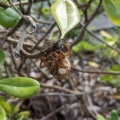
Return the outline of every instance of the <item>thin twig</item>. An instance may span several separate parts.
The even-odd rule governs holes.
[[[9,49],[12,55],[11,58],[12,56],[12,60],[15,66],[16,71],[18,68],[18,64],[13,53],[14,53],[12,45],[10,43],[9,48]]]
[[[5,71],[8,77],[11,77],[10,71],[7,64],[6,63],[5,61],[4,65]]]
[[[50,86],[52,85],[46,85],[48,84],[41,83],[41,87],[43,87],[53,89],[59,90],[67,93],[74,94],[78,93],[78,92],[65,88],[55,85]]]
[[[31,50],[32,51],[38,46],[40,42],[42,42],[43,39],[49,34],[56,24],[54,22],[52,25],[44,35],[36,44]]]
[[[29,58],[35,58],[40,57],[40,51],[38,51],[34,53],[30,53],[26,51],[22,48],[21,49],[22,54],[28,57]]]
[[[28,4],[29,2],[28,7],[26,13],[28,15],[30,15],[30,13],[33,1],[31,0],[29,0]]]
[[[83,92],[71,94],[61,93],[40,93],[35,95],[35,97],[44,96],[59,96],[70,97],[77,96],[81,96],[89,94],[93,93],[91,92],[93,91],[89,92],[91,91],[87,92]],[[33,97],[34,97],[34,96],[33,95]]]
[[[65,106],[60,106],[62,107],[58,108],[54,111],[49,114],[41,119],[38,120],[50,120],[48,119],[57,113],[57,112],[61,111],[64,107]]]
[[[17,44],[18,42],[19,41],[13,38],[9,37],[7,38],[7,42],[14,43],[12,44]],[[23,45],[29,47],[33,47],[34,45],[34,44],[26,42],[24,42]],[[39,48],[40,48],[40,46],[36,47]]]
[[[120,72],[116,72],[112,71],[110,72],[104,71],[106,72],[101,71],[97,71],[96,69],[96,71],[88,70],[84,70],[76,68],[72,66],[72,69],[83,73],[87,73],[100,74],[107,74],[116,75],[120,75]]]
[[[3,41],[1,41],[0,47],[3,48],[4,48],[4,44],[6,41],[9,35],[10,37],[12,35],[16,32],[14,31],[18,31],[17,30],[22,24],[23,20],[21,19],[10,31],[9,30],[5,36],[4,35]]]
[[[23,1],[22,2],[21,1],[22,5],[25,5],[29,3],[28,0]],[[15,6],[19,5],[20,3],[21,2],[17,2],[13,3]],[[46,0],[38,0],[38,2],[44,2],[48,0]],[[33,0],[33,2],[37,2],[37,0]]]
[[[22,13],[25,14],[25,12],[24,5],[23,5],[21,0],[16,0],[21,3],[19,5],[19,6]],[[13,2],[13,4],[14,4],[14,3]]]

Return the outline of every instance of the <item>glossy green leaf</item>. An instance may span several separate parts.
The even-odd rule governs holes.
[[[0,65],[1,67],[4,63],[5,62],[6,56],[3,50],[0,50]]]
[[[78,9],[74,3],[75,2],[73,2],[70,0],[56,0],[55,2],[51,7],[51,12],[61,32],[61,40],[65,35],[65,34],[71,30],[73,28],[80,22],[80,15]]]
[[[111,0],[114,6],[119,10],[120,10],[120,0]]]
[[[22,116],[24,116],[22,117],[26,119],[30,116],[30,112],[28,111],[23,111],[21,112],[16,115],[16,118],[20,118]]]
[[[116,110],[112,110],[110,116],[110,120],[118,120],[118,112]]]
[[[5,102],[5,101],[1,95],[0,97],[0,105],[3,107],[7,114],[11,112],[11,108],[9,104]]]
[[[7,8],[7,9],[0,7],[0,25],[1,25],[7,28],[11,28],[12,27],[19,21],[20,17],[18,13],[16,12],[11,8]]]
[[[21,98],[27,98],[33,95],[39,90],[40,86],[39,82],[38,82],[35,80],[30,78],[20,77],[12,77],[14,78],[9,78],[1,80],[0,83],[0,90],[12,96],[18,97]]]
[[[105,119],[102,115],[98,114],[97,113],[96,120],[105,120]]]
[[[2,106],[0,104],[0,120],[7,120],[6,115],[6,113]]]
[[[110,19],[110,21],[119,26],[120,26],[120,10],[119,10],[115,7],[111,1],[112,0],[103,0],[103,5],[108,18]]]

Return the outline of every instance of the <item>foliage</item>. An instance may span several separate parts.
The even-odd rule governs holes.
[[[70,0],[56,0],[55,2],[51,7],[51,12],[54,18],[57,23],[59,28],[60,28],[61,34],[61,39],[63,39],[63,38],[67,32],[68,32],[78,24],[80,20],[80,15],[78,10],[75,4]]]
[[[7,114],[11,113],[12,110],[9,104],[6,102],[5,101],[1,95],[0,98],[0,104],[4,109],[6,113]]]
[[[97,113],[96,120],[105,120],[105,119],[102,115],[98,114]]]
[[[119,10],[120,10],[120,1],[118,0],[111,0],[114,6]]]
[[[0,119],[3,120],[8,120],[6,119],[6,115],[5,111],[1,105],[0,106]]]
[[[23,98],[27,98],[33,95],[38,91],[40,86],[39,87],[39,83],[35,80],[30,78],[20,77],[12,77],[14,78],[9,78],[0,80],[0,90],[10,95],[17,97]]]
[[[120,13],[119,9],[116,8],[116,6],[114,6],[111,0],[103,0],[103,5],[106,13],[108,17],[111,21],[112,22],[117,25],[120,26]],[[118,6],[120,3],[120,1],[119,0],[115,0],[118,1]],[[114,1],[114,3],[115,3],[115,2]]]
[[[79,52],[80,50],[85,51],[89,50],[90,51],[95,51],[98,47],[99,49],[100,45],[94,45],[87,43],[89,42],[83,41],[79,43],[72,48],[72,50],[76,51],[74,52]]]
[[[11,104],[9,104],[3,99],[4,98],[0,96],[0,107],[1,113],[0,117],[2,117],[2,120],[5,120],[3,119],[8,120],[12,118],[19,120],[25,120],[30,116],[30,112],[28,111],[23,111],[21,112],[19,107],[15,106]]]
[[[118,120],[118,112],[116,110],[112,110],[110,113],[110,119],[108,120]],[[97,113],[96,120],[105,120],[105,119],[102,115],[98,114]]]
[[[20,18],[19,14],[12,9],[13,8],[8,8],[6,9],[2,7],[0,7],[0,24],[5,27],[7,28],[11,28],[12,27],[18,22]]]
[[[119,86],[120,83],[120,79],[119,81],[120,75],[101,75],[100,80],[102,82],[107,82],[113,85],[114,87],[119,88],[120,88],[120,84]],[[120,71],[120,69],[119,65],[115,64],[111,66],[111,69],[109,68],[106,69],[106,71]]]
[[[112,110],[110,114],[110,120],[118,120],[118,112],[116,110]]]
[[[10,95],[21,98],[27,98],[33,95],[38,91],[40,86],[38,82],[30,78],[21,77],[17,77],[15,78],[9,78],[0,80],[0,90]],[[0,117],[1,117],[0,119],[5,120],[6,120],[6,113],[9,116],[11,116],[13,113],[14,110],[16,113],[16,110],[19,111],[15,108],[13,111],[10,105],[6,103],[2,97],[0,95],[0,111],[1,109],[0,114],[1,114]],[[29,117],[30,113],[28,111],[24,111],[19,113],[16,115],[16,118],[21,118],[21,120],[24,120]]]

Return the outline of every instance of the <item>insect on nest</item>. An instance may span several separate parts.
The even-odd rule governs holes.
[[[44,48],[41,52],[41,60],[40,67],[42,68],[47,67],[50,73],[57,79],[64,79],[68,74],[71,68],[71,66],[70,62],[68,58],[69,57],[71,52],[67,44],[65,43],[63,43],[64,46],[67,50],[67,52],[63,52],[63,50],[61,50],[61,47],[56,48],[55,43],[53,47],[52,45],[52,49],[46,52],[45,49],[47,48]],[[49,48],[51,47],[50,45]]]

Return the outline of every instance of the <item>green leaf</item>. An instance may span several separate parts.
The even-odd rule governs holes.
[[[0,65],[1,67],[4,63],[5,62],[6,56],[3,50],[0,50]]]
[[[115,64],[113,65],[112,66],[112,70],[115,71],[120,71],[120,66],[116,64]]]
[[[0,24],[5,27],[7,28],[11,28],[12,27],[19,21],[20,17],[18,13],[16,12],[11,8],[4,9],[3,7],[0,7]]]
[[[99,45],[94,45],[90,44],[87,42],[83,40],[84,41],[79,42],[77,45],[73,46],[72,50],[76,51],[74,52],[79,52],[80,50],[84,50],[87,51],[85,50],[91,51],[95,51],[98,47],[99,49],[100,45],[98,46]]]
[[[52,5],[50,9],[51,9],[51,12],[61,32],[61,39],[64,37],[67,32],[68,32],[77,25],[80,21],[80,16],[79,11],[75,4],[70,0],[56,0],[54,4]]]
[[[0,120],[7,120],[5,111],[1,105],[0,106]]]
[[[116,25],[120,26],[120,10],[119,10],[115,7],[111,1],[112,0],[103,0],[103,6],[107,15],[107,16],[110,20],[112,22]]]
[[[112,110],[110,116],[110,120],[118,120],[118,112],[116,110]]]
[[[102,115],[98,114],[97,113],[96,120],[105,120],[105,119]]]
[[[105,82],[109,82],[110,84],[112,80],[113,82],[114,78],[112,75],[103,75],[100,77],[100,81]]]
[[[5,102],[5,101],[1,95],[0,98],[0,105],[3,107],[7,114],[9,114],[11,112],[11,108],[9,104]]]
[[[30,112],[28,111],[23,111],[19,113],[16,115],[16,118],[20,118],[22,115],[24,119],[26,119],[30,116]]]
[[[30,78],[20,77],[12,77],[14,78],[9,78],[1,80],[0,83],[0,90],[10,95],[21,98],[27,98],[33,95],[39,90],[40,86],[39,82],[38,82],[35,80]]]
[[[111,0],[114,6],[119,10],[120,10],[120,0]]]
[[[12,110],[13,114],[18,113],[20,110],[20,108],[16,106],[12,106]]]
[[[25,120],[23,114],[21,117],[16,120]]]

